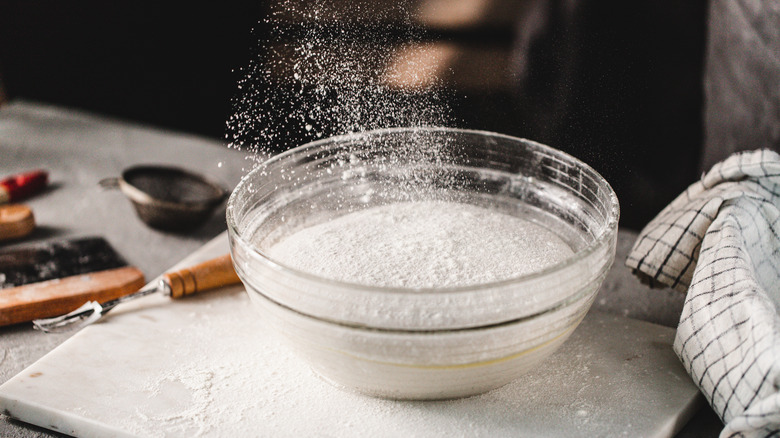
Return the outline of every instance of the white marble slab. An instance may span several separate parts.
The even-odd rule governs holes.
[[[481,396],[445,402],[400,402],[375,399],[337,389],[317,377],[268,332],[257,318],[241,286],[234,287],[175,302],[159,296],[148,297],[112,312],[104,321],[88,327],[0,387],[0,410],[10,417],[75,436],[147,436],[182,437],[205,436],[422,436],[431,437],[478,436],[672,436],[701,404],[698,392],[672,351],[673,329],[617,316],[591,312],[565,345],[536,371],[504,387]],[[224,234],[179,264],[184,266],[228,251]]]

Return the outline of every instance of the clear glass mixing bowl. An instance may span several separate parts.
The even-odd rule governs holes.
[[[250,298],[260,312],[267,326],[280,334],[287,342],[318,374],[337,386],[358,391],[372,396],[395,399],[420,400],[448,399],[476,395],[507,384],[531,369],[556,350],[571,334],[585,315],[593,299],[593,294],[583,294],[575,301],[537,316],[495,325],[457,330],[408,331],[376,329],[343,325],[308,316],[275,303],[259,293],[250,293]]]
[[[493,133],[445,128],[393,128],[335,137],[307,144],[271,158],[242,179],[228,201],[227,220],[234,266],[261,313],[325,378],[370,394],[398,398],[445,398],[474,394],[506,383],[553,351],[577,325],[590,306],[614,258],[619,210],[617,198],[608,183],[588,165],[562,152],[535,142]],[[289,267],[267,256],[267,248],[294,232],[347,213],[384,204],[417,200],[441,200],[467,203],[524,217],[550,229],[570,245],[576,254],[544,270],[498,282],[465,287],[413,289],[368,286],[327,279]],[[475,381],[486,373],[495,377],[480,384],[457,383],[460,378]],[[470,371],[464,375],[441,373],[454,368]],[[512,365],[495,372],[494,364]],[[349,369],[353,379],[337,369]],[[419,373],[397,373],[412,369]],[[429,388],[414,392],[413,387]]]

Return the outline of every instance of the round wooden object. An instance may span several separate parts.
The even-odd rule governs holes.
[[[8,240],[23,237],[31,233],[35,227],[35,222],[32,210],[25,205],[18,204],[0,205],[0,240]]]

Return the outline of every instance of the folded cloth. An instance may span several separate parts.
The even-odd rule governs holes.
[[[672,287],[687,293],[674,344],[675,352],[714,410],[726,424],[721,436],[765,436],[780,433],[780,256],[780,155],[767,149],[734,154],[716,165],[670,204],[642,230],[626,262],[640,278]]]

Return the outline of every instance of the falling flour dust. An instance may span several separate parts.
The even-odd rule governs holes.
[[[391,127],[447,126],[455,123],[449,103],[453,97],[441,78],[426,76],[427,66],[439,56],[427,41],[415,11],[415,2],[404,0],[379,5],[369,1],[357,1],[349,9],[335,1],[282,0],[270,3],[267,17],[259,23],[257,55],[244,70],[233,105],[234,113],[227,123],[227,140],[232,147],[253,152],[258,163],[273,154],[319,138]],[[299,269],[350,282],[409,287],[452,286],[499,281],[547,266],[570,255],[572,250],[553,233],[530,222],[498,212],[455,203],[433,203],[429,205],[399,204],[353,213],[331,222],[307,229],[275,246],[272,256]],[[421,137],[407,145],[399,145],[396,158],[404,162],[439,164],[453,158],[454,148],[449,142]],[[409,185],[419,188],[419,180]]]
[[[423,201],[391,204],[353,212],[301,230],[281,240],[269,249],[269,256],[291,267],[328,278],[352,283],[388,287],[422,288],[463,286],[501,281],[546,268],[571,256],[574,252],[561,238],[547,229],[530,221],[494,210],[461,203]]]
[[[428,64],[435,63],[441,56],[422,36],[423,31],[415,19],[413,3],[406,0],[378,3],[362,0],[344,7],[345,3],[336,1],[280,0],[269,3],[268,15],[257,26],[258,45],[256,54],[242,71],[233,102],[233,113],[226,123],[226,136],[229,146],[252,153],[258,164],[273,154],[320,138],[390,127],[442,126],[454,123],[449,101],[452,93],[441,80],[426,74]],[[418,150],[436,146],[417,145]]]

